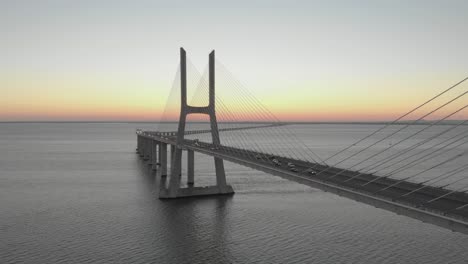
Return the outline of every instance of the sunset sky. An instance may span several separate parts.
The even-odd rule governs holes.
[[[179,47],[185,47],[191,60],[201,71],[206,66],[208,53],[215,48],[217,58],[235,75],[252,94],[283,121],[366,121],[391,120],[468,76],[468,1],[225,1],[162,1],[146,0],[124,1],[84,0],[78,1],[56,0],[0,0],[0,117],[0,121],[134,121],[159,119],[172,86],[178,63]],[[467,98],[461,98],[457,103],[438,114],[435,119],[468,103]],[[457,89],[452,96],[468,90],[468,82]],[[452,117],[459,119],[468,119],[468,110]]]

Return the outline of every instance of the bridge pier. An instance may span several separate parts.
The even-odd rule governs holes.
[[[219,157],[214,157],[214,161],[216,176],[216,186],[195,187],[194,158],[194,149],[187,149],[184,137],[186,117],[189,114],[205,114],[209,116],[210,120],[212,141],[217,150],[220,145],[219,133],[215,111],[215,64],[214,50],[209,57],[209,102],[208,106],[200,107],[189,106],[187,103],[186,79],[186,61],[185,52],[181,47],[181,111],[177,133],[169,132],[145,132],[137,129],[137,151],[140,156],[151,165],[152,170],[156,170],[159,164],[161,172],[161,187],[159,195],[160,199],[187,197],[207,195],[212,195],[233,194],[234,192],[232,187],[226,183],[226,179],[223,159]],[[182,154],[185,149],[187,152],[187,188],[181,188],[182,164]],[[167,145],[170,145],[170,154],[171,171],[170,175],[169,186],[166,187],[167,165]]]
[[[161,173],[161,177],[166,177],[167,175],[167,144],[163,142],[160,143],[159,154],[159,160]]]
[[[138,129],[137,131],[137,140],[136,149],[136,153],[138,153],[139,155],[140,149],[140,136],[138,134]]]
[[[143,160],[144,158],[146,149],[145,151],[145,141],[144,137],[141,137],[140,139],[141,143],[140,141],[141,146],[140,157],[142,157]]]
[[[154,145],[152,144],[154,144],[152,139],[148,139],[148,145],[149,149],[148,152],[149,154],[148,159],[149,157],[148,161],[148,165],[153,165],[153,157],[154,153],[153,149]]]
[[[182,161],[180,157],[180,159],[176,159],[177,149],[175,145],[170,145],[170,156],[171,172],[173,168],[173,167],[177,167],[181,168]],[[179,178],[181,175],[181,170],[179,170]]]
[[[157,141],[153,140],[151,141],[152,143],[151,151],[152,155],[151,160],[152,166],[152,170],[155,171],[157,170],[157,162],[158,164],[157,157],[157,149],[158,145]]]
[[[145,149],[144,160],[150,160],[151,152],[151,142],[150,142],[151,140],[147,138],[145,138]]]
[[[175,156],[174,158],[175,152],[175,145],[170,145],[170,163],[172,168],[173,163]]]
[[[187,150],[187,183],[189,186],[193,186],[194,184],[194,151],[192,150]]]
[[[144,155],[144,148],[143,139],[139,134],[137,138],[137,143],[138,147],[137,151],[140,157],[143,157]]]
[[[205,187],[194,187],[194,154],[192,149],[187,152],[187,188],[180,188],[182,165],[182,158],[185,130],[186,117],[190,114],[204,114],[209,116],[210,120],[212,140],[215,146],[219,146],[220,142],[215,110],[215,56],[214,51],[209,54],[209,102],[208,106],[200,107],[189,106],[187,103],[187,83],[186,60],[186,55],[185,50],[181,48],[180,53],[181,99],[181,108],[179,120],[177,136],[175,145],[171,145],[171,174],[168,188],[164,188],[160,190],[159,198],[163,199],[209,195],[233,194],[234,192],[232,187],[226,184],[225,173],[223,159],[219,158],[214,158],[216,177],[216,185]]]

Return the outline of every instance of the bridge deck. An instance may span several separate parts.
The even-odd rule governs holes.
[[[358,172],[344,170],[339,168],[331,167],[305,161],[297,160],[272,154],[263,153],[225,146],[215,146],[211,144],[192,140],[185,140],[183,148],[213,156],[279,176],[359,201],[435,224],[454,230],[468,233],[468,205],[468,194],[440,188],[369,174],[358,175]],[[163,134],[156,132],[140,132],[139,135],[172,145],[176,145],[176,138],[174,134]],[[288,161],[294,164],[298,171],[294,173],[287,165]],[[272,160],[273,155],[282,165],[275,164]],[[312,168],[317,174],[307,172]],[[407,194],[416,189],[421,190]],[[368,181],[373,181],[365,185]]]

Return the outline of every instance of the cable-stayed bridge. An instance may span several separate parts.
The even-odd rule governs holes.
[[[185,50],[181,49],[180,66],[173,90],[180,88],[180,113],[177,131],[149,131],[137,130],[137,151],[161,176],[161,186],[159,197],[163,199],[210,195],[232,194],[235,190],[227,184],[224,166],[224,160],[288,179],[358,201],[460,232],[468,234],[468,164],[467,155],[468,131],[467,120],[451,121],[454,117],[465,116],[468,104],[464,97],[468,91],[462,86],[468,77],[455,84],[396,119],[361,137],[350,145],[324,158],[298,139],[287,123],[280,122],[250,94],[234,85],[229,87],[230,91],[242,90],[231,98],[235,104],[244,106],[244,111],[236,113],[229,108],[228,103],[215,93],[215,52],[210,53],[208,70],[200,79],[197,90],[189,106],[187,99],[187,62]],[[213,157],[217,183],[213,186],[195,186],[195,152]],[[191,125],[200,123],[188,121],[190,115],[203,115],[209,118],[209,129],[185,129]],[[182,152],[187,152],[187,185],[182,187]],[[204,100],[203,94],[208,94],[208,102],[199,102]],[[166,109],[173,107],[170,98]],[[261,121],[246,122],[249,118]],[[274,146],[269,146],[264,142],[273,142]],[[428,122],[437,113],[438,118]],[[224,123],[218,123],[217,118],[221,118]],[[254,138],[254,132],[259,134]]]

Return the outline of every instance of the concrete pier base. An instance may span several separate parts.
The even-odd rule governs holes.
[[[179,188],[176,195],[170,195],[169,190],[164,187],[160,189],[159,198],[162,199],[168,199],[181,198],[199,196],[225,195],[233,195],[235,190],[229,185],[222,187],[218,186],[196,187],[191,187],[191,186],[184,188]]]

